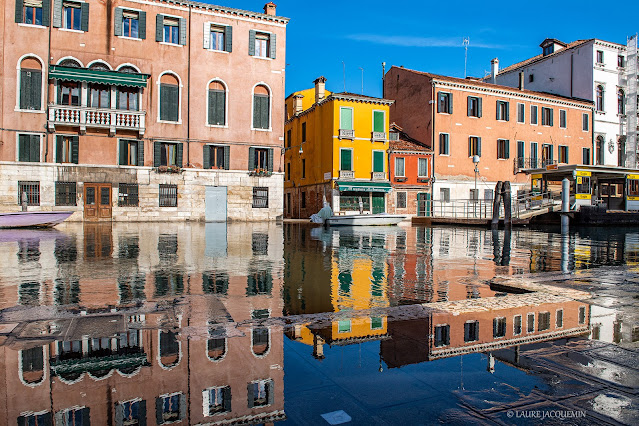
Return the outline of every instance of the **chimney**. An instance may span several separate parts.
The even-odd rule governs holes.
[[[325,98],[325,83],[327,79],[323,76],[322,76],[314,80],[315,88],[315,103],[319,103],[321,100]]]
[[[498,58],[495,58],[491,60],[491,82],[496,85],[496,77],[499,70],[499,62]]]
[[[519,73],[519,82],[518,86],[519,90],[524,90],[524,72],[522,71],[520,72]]]
[[[300,94],[296,94],[298,95],[294,95],[293,106],[294,115],[296,116],[300,114],[303,110],[303,104],[302,100],[304,96]]]
[[[270,15],[275,16],[276,14],[276,6],[272,1],[270,2],[265,4],[264,8],[264,12],[266,15]]]

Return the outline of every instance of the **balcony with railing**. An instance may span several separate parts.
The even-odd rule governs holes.
[[[349,179],[354,179],[354,171],[344,170],[340,170],[339,173],[339,177],[340,179],[344,178]]]
[[[351,139],[355,137],[355,133],[354,130],[350,129],[339,129],[339,137],[340,139],[344,138],[348,138]]]
[[[106,109],[90,107],[74,106],[51,104],[49,110],[48,126],[51,131],[55,131],[55,126],[79,126],[81,132],[85,132],[87,128],[108,128],[111,134],[115,134],[116,130],[133,130],[139,132],[140,138],[145,133],[145,111],[137,111],[114,109]]]
[[[371,180],[375,180],[373,181],[380,180],[386,180],[386,173],[384,172],[371,172]]]
[[[386,139],[386,133],[384,132],[372,132],[372,140],[375,141],[385,141]]]
[[[514,159],[514,173],[517,173],[523,170],[528,169],[532,169],[545,168],[550,165],[554,165],[558,164],[556,160],[546,159],[518,157]]]

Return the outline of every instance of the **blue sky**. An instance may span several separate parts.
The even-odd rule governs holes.
[[[286,93],[312,87],[312,80],[323,74],[327,79],[327,90],[344,91],[343,61],[346,67],[346,91],[360,93],[362,86],[362,67],[364,71],[364,93],[371,96],[381,96],[382,62],[386,62],[387,71],[393,65],[458,77],[464,77],[464,53],[462,39],[469,36],[468,61],[468,75],[481,76],[490,69],[490,60],[498,56],[501,68],[540,53],[539,43],[548,36],[567,42],[579,39],[594,38],[625,44],[626,37],[639,31],[639,0],[601,2],[588,0],[548,2],[491,2],[407,0],[388,1],[374,0],[363,1],[347,0],[335,1],[273,0],[277,5],[277,14],[291,19],[287,29],[287,56]],[[262,11],[266,0],[203,1],[253,11]]]

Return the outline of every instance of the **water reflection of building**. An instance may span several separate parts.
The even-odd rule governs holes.
[[[226,225],[212,236],[208,227],[145,226],[143,234],[137,227],[113,227],[111,257],[89,261],[81,237],[82,227],[69,228],[80,232],[54,232],[55,238],[38,240],[38,257],[37,279],[27,270],[17,286],[3,285],[5,300],[4,323],[0,325],[0,374],[5,385],[0,396],[0,424],[47,424],[90,419],[93,424],[164,424],[176,421],[190,423],[272,422],[283,418],[283,345],[281,328],[270,323],[268,318],[281,316],[282,261],[281,229],[272,224],[259,225],[239,225],[233,234],[244,236],[227,242]],[[19,243],[0,244],[4,254],[19,248]],[[33,279],[33,288],[24,284],[26,278]]]

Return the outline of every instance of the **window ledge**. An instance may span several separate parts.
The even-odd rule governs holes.
[[[524,122],[517,121],[517,124],[526,124],[524,120]]]
[[[159,42],[160,45],[174,46],[177,47],[184,47],[184,46],[178,43],[164,42]]]
[[[232,53],[224,50],[223,50],[207,48],[203,50],[205,50],[211,52],[215,52],[220,53],[229,54]]]
[[[448,112],[438,111],[437,113],[439,114],[450,115],[452,114]]]
[[[83,30],[79,30],[66,28],[58,28],[58,30],[67,32],[80,33],[84,33],[84,31]]]
[[[263,132],[272,132],[272,128],[265,129],[255,128],[251,128],[251,130]]]
[[[20,23],[18,23],[18,25],[23,27],[40,28],[48,28],[47,26],[34,24]]]
[[[481,118],[481,117],[470,115],[466,117],[471,118],[477,119]]]
[[[266,57],[264,57],[253,55],[253,58],[264,60],[266,60],[270,61],[274,60],[274,58]]]
[[[17,112],[25,113],[40,114],[45,114],[45,111],[41,110],[35,110],[25,109],[15,108],[14,111]]]
[[[142,41],[145,40],[138,37],[120,36],[116,36],[119,38],[129,40]]]
[[[216,125],[208,124],[207,122],[206,126],[210,128],[228,128],[228,125]]]
[[[451,155],[449,154],[437,154],[440,156],[444,156],[448,157]]]
[[[595,114],[601,115],[605,115],[606,113],[605,111],[595,110]]]
[[[506,161],[510,159],[506,158],[499,158],[496,160],[501,161]]]
[[[158,120],[157,119],[157,123],[168,124],[173,124],[177,125],[182,124],[181,120],[177,121],[178,122],[174,121]]]

